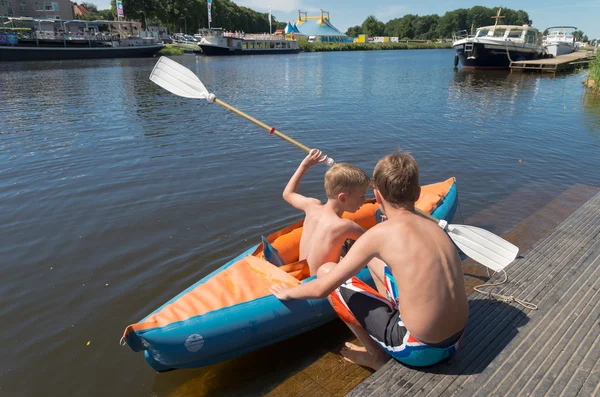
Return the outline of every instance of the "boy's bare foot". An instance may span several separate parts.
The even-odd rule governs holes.
[[[345,347],[341,349],[341,353],[347,361],[376,370],[380,368],[388,361],[389,357],[379,354],[372,354],[368,352],[365,347],[358,346],[349,342],[345,342]]]

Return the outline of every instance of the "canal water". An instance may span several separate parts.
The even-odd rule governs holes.
[[[335,327],[279,345],[275,349],[204,369],[155,374],[141,356],[118,344],[123,330],[190,285],[266,235],[300,218],[300,214],[281,199],[281,191],[305,153],[217,106],[204,101],[179,98],[147,80],[156,59],[0,63],[0,317],[3,339],[0,345],[0,391],[7,396],[162,396],[223,394],[252,395],[265,393],[312,360],[324,334],[344,332]],[[585,71],[556,77],[502,72],[454,72],[452,50],[303,53],[294,56],[206,57],[173,57],[196,73],[216,96],[308,145],[322,149],[338,161],[352,162],[371,173],[377,160],[397,147],[411,151],[420,166],[423,184],[457,177],[460,201],[458,222],[520,191],[529,191],[523,200],[496,218],[517,223],[543,205],[531,197],[556,195],[575,183],[600,185],[600,98],[585,94],[581,84]],[[301,192],[324,199],[322,181],[325,165],[312,168],[301,183]],[[259,356],[261,372],[244,378]]]

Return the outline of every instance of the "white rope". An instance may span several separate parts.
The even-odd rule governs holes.
[[[510,56],[509,52],[508,45],[509,40],[507,39],[506,38],[505,43],[506,54],[510,63],[514,62],[513,61]],[[511,43],[513,46],[514,48],[514,43],[511,42]]]
[[[474,290],[484,295],[488,296],[489,299],[496,300],[502,302],[509,303],[514,302],[521,305],[526,308],[532,310],[536,310],[538,309],[537,305],[512,296],[510,296],[483,291],[479,288],[492,287],[501,285],[507,282],[508,277],[506,272],[503,268],[501,271],[504,275],[504,280],[496,283],[486,284],[481,285],[474,288]],[[488,271],[488,277],[489,275],[489,269]],[[492,275],[490,278],[494,276]]]

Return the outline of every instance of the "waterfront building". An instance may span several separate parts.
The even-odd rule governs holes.
[[[50,1],[34,0],[0,0],[0,16],[9,17],[28,17],[40,19],[55,19],[70,20],[74,19],[73,3],[69,0],[54,0]]]

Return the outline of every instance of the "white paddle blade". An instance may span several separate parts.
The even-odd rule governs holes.
[[[497,272],[501,270],[511,263],[517,256],[519,251],[518,247],[496,235],[486,230],[472,226],[462,225],[455,225],[449,224],[446,229],[448,234],[454,242],[467,256]]]
[[[162,56],[155,65],[150,75],[150,80],[163,88],[176,95],[183,97],[195,99],[206,99],[209,93],[203,84],[193,72],[182,65],[164,56]]]

